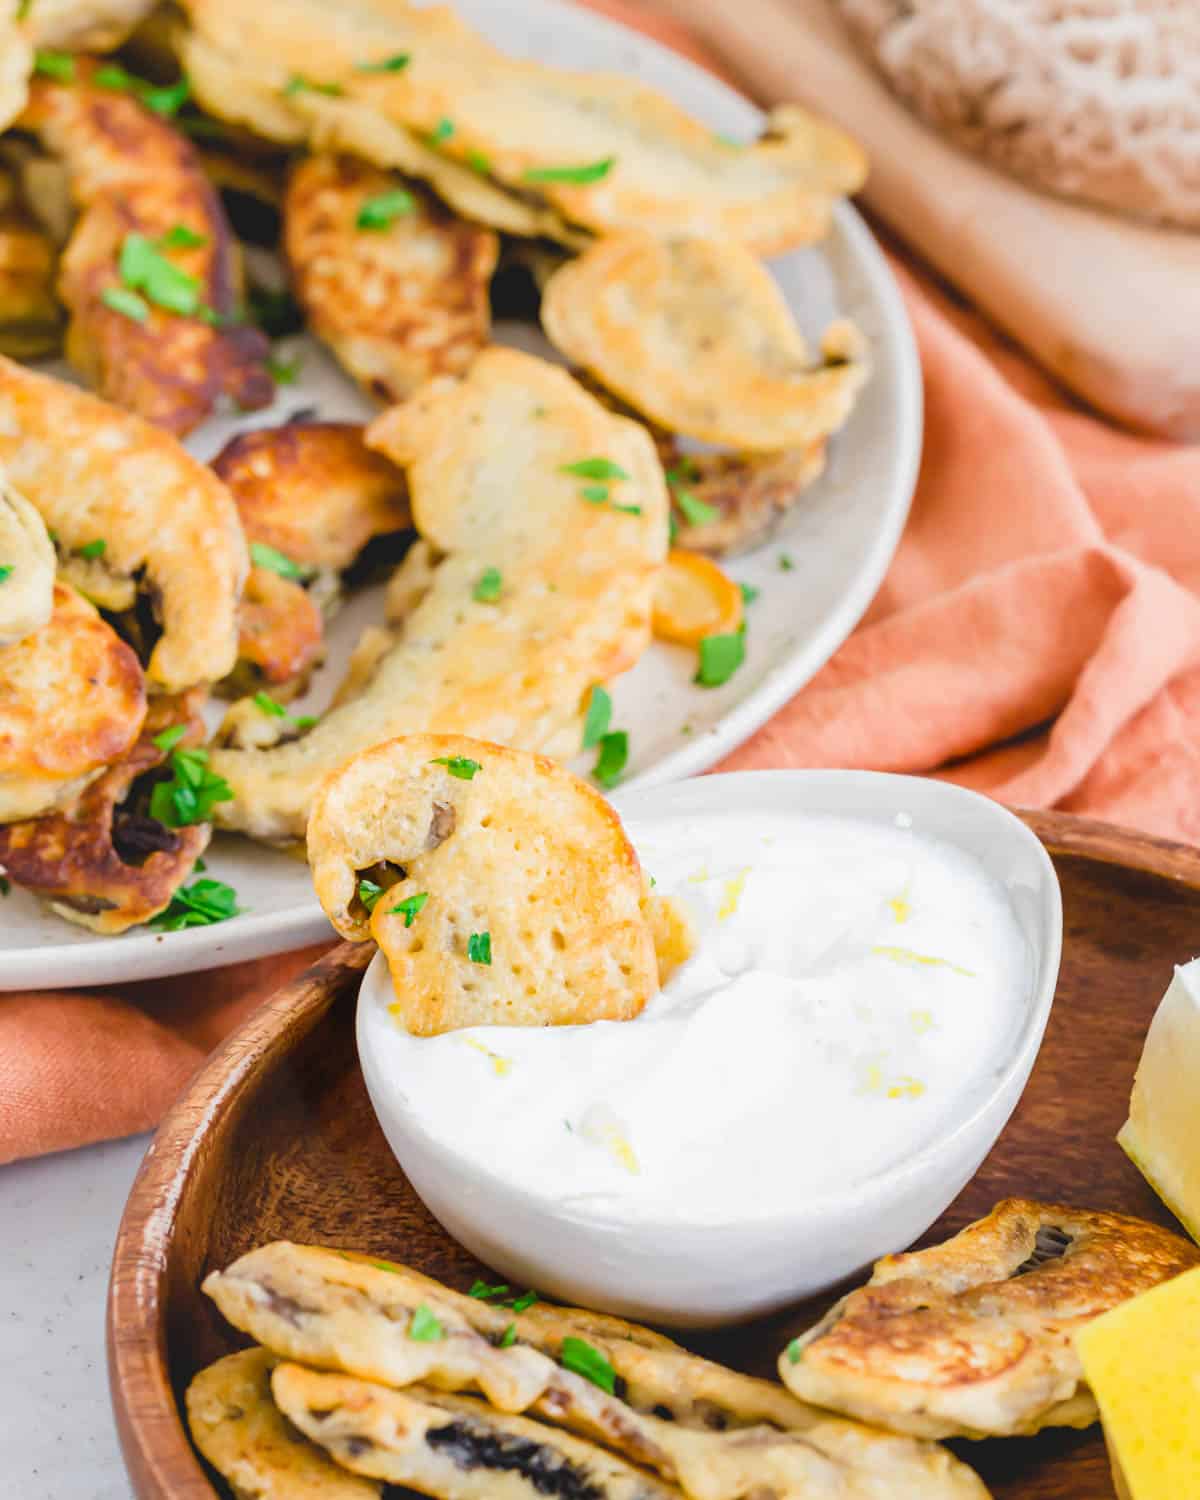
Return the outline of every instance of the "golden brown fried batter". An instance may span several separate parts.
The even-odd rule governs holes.
[[[52,616],[56,566],[55,550],[40,514],[6,479],[0,471],[0,648],[17,642],[44,626]]]
[[[257,329],[226,324],[238,307],[241,275],[238,252],[217,195],[187,138],[128,93],[94,85],[94,65],[80,58],[71,83],[36,77],[20,124],[38,135],[47,150],[64,161],[80,216],[63,256],[59,290],[71,314],[67,337],[67,357],[105,396],[179,435],[192,430],[225,396],[244,409],[265,406],[273,400],[274,385],[264,365],[268,343]],[[105,304],[105,294],[124,287],[120,267],[122,249],[131,233],[144,236],[184,275],[193,279],[194,312],[170,311],[147,293],[142,321]],[[197,244],[170,244],[172,230],[200,237]]]
[[[783,1381],[802,1399],[902,1432],[931,1437],[1025,1436],[1051,1425],[1087,1426],[1099,1418],[1074,1345],[1074,1330],[1112,1307],[1200,1263],[1200,1248],[1159,1226],[1134,1218],[1010,1198],[942,1245],[880,1260],[869,1283],[843,1298],[819,1325],[787,1347],[778,1364]]]
[[[159,0],[33,0],[28,8],[27,27],[38,47],[74,51],[108,52],[117,48],[157,4]]]
[[[0,354],[28,360],[53,353],[61,346],[63,315],[55,294],[57,255],[53,241],[32,220],[19,201],[15,179],[8,173],[0,173],[0,194],[4,195],[0,212]]]
[[[300,582],[282,577],[266,568],[251,567],[239,609],[239,641],[237,666],[218,688],[222,696],[236,696],[265,687],[281,702],[295,696],[324,657],[324,620],[317,602]]]
[[[63,583],[54,584],[52,615],[47,623],[28,637],[0,649],[0,822],[31,818],[72,798],[107,765],[123,756],[138,738],[146,712],[145,683],[136,656],[88,602]]]
[[[456,218],[418,184],[351,157],[322,155],[304,158],[291,174],[284,208],[284,242],[297,297],[305,309],[313,332],[328,343],[347,370],[373,395],[383,401],[400,401],[435,375],[460,375],[487,341],[490,323],[488,286],[498,258],[499,244],[495,231]],[[360,226],[360,214],[370,222],[376,216],[374,227]]]
[[[13,882],[34,892],[66,919],[104,935],[119,934],[165,910],[210,840],[211,828],[207,823],[170,829],[126,801],[136,781],[166,760],[166,753],[153,743],[154,736],[176,723],[186,724],[187,732],[176,747],[196,746],[205,736],[199,712],[204,692],[197,691],[179,698],[155,698],[136,744],[62,809],[28,821],[0,825],[0,864]]]

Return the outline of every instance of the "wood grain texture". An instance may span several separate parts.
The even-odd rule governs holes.
[[[118,1235],[109,1296],[108,1349],[113,1404],[125,1456],[138,1500],[212,1500],[222,1494],[190,1447],[176,1404],[194,1371],[239,1344],[198,1289],[204,1275],[257,1244],[280,1237],[374,1251],[466,1288],[482,1268],[441,1230],[415,1197],[385,1144],[365,1094],[355,1058],[353,1017],[357,982],[374,948],[343,945],[268,1002],[213,1056],[163,1122],[134,1185]],[[942,1239],[1012,1193],[1172,1220],[1115,1144],[1145,1032],[1173,968],[1200,947],[1200,851],[1062,815],[1032,813],[1025,818],[1052,851],[1063,888],[1065,919],[1063,968],[1043,1048],[1021,1105],[978,1174],[925,1239]],[[1099,1429],[1051,1432],[1030,1440],[956,1445],[1002,1500],[1107,1500],[1113,1493]],[[685,1340],[707,1354],[761,1374],[771,1374],[780,1346],[822,1312],[833,1295],[743,1328]]]

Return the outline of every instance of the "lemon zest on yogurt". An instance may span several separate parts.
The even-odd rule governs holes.
[[[746,867],[725,881],[723,898],[717,913],[717,920],[725,920],[736,912],[742,896],[750,867]]]
[[[889,900],[888,904],[897,924],[905,924],[911,916],[911,906],[905,895],[900,895]]]
[[[886,1097],[890,1099],[909,1098],[917,1099],[925,1093],[925,1085],[917,1079],[904,1075],[886,1089]]]
[[[618,1165],[631,1175],[640,1175],[641,1168],[630,1140],[615,1117],[605,1107],[587,1111],[591,1118],[585,1117],[581,1123],[580,1132],[587,1140],[606,1149]]]
[[[927,1008],[910,1011],[910,1023],[915,1034],[919,1036],[923,1035],[933,1028],[934,1022],[932,1014]]]
[[[513,1065],[512,1059],[494,1052],[476,1039],[468,1037],[463,1039],[466,1045],[483,1054],[491,1060],[494,1073],[498,1077],[506,1077],[511,1072]]]
[[[977,977],[973,971],[942,957],[924,954],[904,947],[888,945],[876,945],[870,951],[875,955],[880,956],[909,965],[947,968],[956,973],[969,977]]]

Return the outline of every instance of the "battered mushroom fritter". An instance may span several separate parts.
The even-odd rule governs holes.
[[[213,473],[190,456],[168,433],[73,386],[33,372],[0,356],[0,463],[15,488],[37,509],[59,548],[60,571],[94,601],[119,612],[143,602],[161,634],[147,645],[147,676],[155,690],[178,691],[225,677],[236,662],[238,601],[247,568],[246,546],[232,497]]]
[[[55,293],[58,254],[51,238],[39,228],[21,202],[15,172],[0,170],[0,353],[19,359],[32,359],[55,352],[61,346],[63,317]]]
[[[275,696],[291,697],[323,656],[323,619],[339,605],[344,578],[377,539],[394,538],[398,549],[408,544],[412,520],[403,472],[365,445],[362,426],[348,423],[297,421],[237,435],[213,461],[212,468],[232,493],[253,559],[266,559],[252,566],[240,607],[239,665],[222,690],[234,694],[267,686]]]
[[[290,177],[284,208],[284,241],[295,291],[315,334],[329,344],[345,368],[375,397],[388,403],[403,400],[427,380],[442,374],[461,375],[489,338],[489,284],[500,249],[496,232],[456,218],[418,184],[349,156],[315,156],[302,160]]]
[[[240,258],[218,197],[188,139],[128,92],[95,85],[96,65],[77,58],[72,81],[35,77],[19,126],[37,134],[45,148],[66,165],[72,198],[81,212],[62,258],[59,291],[70,313],[66,344],[67,357],[103,395],[174,433],[184,435],[210,414],[223,396],[245,409],[268,405],[275,387],[264,363],[269,345],[260,331],[232,322],[240,301]]]
[[[782,1379],[798,1397],[896,1431],[930,1437],[1026,1436],[1053,1425],[1084,1427],[1099,1419],[1095,1401],[1085,1382],[1073,1335],[1080,1326],[1126,1300],[1200,1263],[1200,1248],[1161,1227],[1135,1218],[1011,1199],[940,1246],[881,1259],[867,1285],[844,1297],[819,1325],[787,1347],[778,1363]]]
[[[0,648],[19,641],[47,623],[52,613],[56,562],[55,551],[39,513],[21,494],[10,486],[0,473]]]
[[[155,698],[135,745],[64,807],[35,819],[0,825],[0,865],[14,882],[44,899],[59,916],[101,934],[114,936],[149,920],[167,907],[176,890],[187,880],[212,835],[208,823],[171,828],[148,815],[149,782],[142,778],[166,761],[168,755],[154,743],[154,737],[178,722],[188,729],[175,748],[199,745],[205,734],[198,710],[204,694],[197,692],[182,698]]]
[[[159,0],[32,0],[27,12],[27,28],[38,47],[75,51],[107,52],[116,49],[154,8]]]
[[[109,764],[123,756],[136,742],[147,712],[144,676],[134,653],[86,600],[62,582],[53,584],[53,613],[43,626],[17,642],[0,648],[0,824],[35,817],[70,800]]]

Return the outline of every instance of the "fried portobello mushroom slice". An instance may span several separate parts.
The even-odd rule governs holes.
[[[406,1268],[341,1254],[354,1271],[344,1276],[333,1268],[323,1277],[308,1248],[275,1246],[253,1252],[225,1273],[235,1279],[247,1262],[259,1260],[257,1294],[245,1283],[205,1285],[228,1316],[284,1354],[385,1384],[485,1392],[505,1412],[521,1411],[585,1437],[652,1471],[696,1500],[823,1495],[830,1500],[899,1500],[980,1500],[986,1494],[970,1471],[932,1444],[885,1435],[804,1407],[773,1386],[722,1370],[635,1326],[574,1309],[539,1306],[519,1314],[453,1292]],[[672,1389],[723,1387],[727,1401],[751,1413],[763,1406],[788,1426],[735,1419],[699,1400],[679,1413],[665,1402],[648,1411],[633,1406],[621,1364],[636,1366],[641,1354],[673,1371]],[[615,1368],[612,1393],[559,1364],[563,1338],[582,1338]],[[442,1336],[414,1352],[407,1328],[420,1309],[438,1319]],[[727,1430],[715,1430],[718,1412]]]
[[[368,552],[383,550],[395,558],[411,541],[412,517],[403,472],[365,444],[363,426],[340,422],[295,421],[234,436],[212,462],[212,468],[233,496],[254,561],[240,607],[239,662],[221,690],[229,696],[266,687],[277,697],[294,697],[324,653],[323,622],[341,603],[344,579]]]
[[[540,1500],[548,1494],[563,1500],[671,1500],[679,1491],[586,1442],[520,1417],[498,1414],[481,1401],[418,1388],[403,1393],[348,1376],[315,1372],[293,1364],[280,1364],[272,1374],[272,1391],[279,1408],[307,1437],[323,1446],[342,1467],[443,1500]]]
[[[360,942],[373,935],[386,954],[397,997],[394,1014],[415,1035],[435,1035],[473,1025],[555,1025],[631,1019],[659,989],[658,958],[647,910],[667,900],[653,894],[617,815],[601,794],[550,759],[459,736],[416,735],[391,741],[353,757],[322,783],[310,816],[307,848],[318,898],[340,934]],[[403,873],[370,914],[357,897],[360,873],[383,863]],[[491,933],[491,960],[484,972],[469,956],[466,936],[471,931]],[[398,911],[393,902],[422,892],[425,898],[418,925]]]
[[[56,564],[55,550],[40,514],[0,473],[0,648],[21,640],[46,624],[52,614]]]
[[[237,653],[237,607],[249,560],[235,504],[220,479],[186,452],[168,433],[67,383],[33,372],[0,356],[0,464],[56,537],[61,572],[90,598],[118,611],[145,600],[161,633],[148,651],[147,674],[152,690],[174,692],[221,679],[233,668]]]
[[[143,673],[135,655],[88,602],[66,584],[53,583],[51,617],[40,628],[0,650],[0,823],[33,818],[71,801],[110,764],[126,754],[137,740],[148,710]]]
[[[1086,1386],[1072,1335],[1084,1322],[1200,1263],[1200,1248],[1159,1226],[1135,1218],[1011,1198],[940,1246],[880,1259],[869,1282],[840,1301],[818,1325],[788,1346],[779,1360],[780,1376],[798,1397],[896,1431],[937,1438],[1030,1435],[1048,1426],[1087,1426],[1099,1419],[1095,1399]]]
[[[63,918],[103,935],[116,935],[163,912],[208,844],[212,829],[206,822],[172,829],[148,814],[149,773],[166,762],[167,754],[154,743],[154,737],[175,724],[184,724],[187,731],[174,748],[186,748],[203,742],[204,725],[198,714],[204,692],[196,691],[181,698],[155,698],[135,745],[65,806],[35,819],[0,825],[0,864],[13,882],[35,893]]]
[[[344,367],[371,395],[387,403],[403,400],[428,380],[443,374],[462,375],[489,338],[489,286],[500,253],[496,232],[455,217],[419,184],[349,156],[318,155],[302,159],[290,175],[284,209],[284,242],[294,290],[307,315],[311,331],[328,344]]]
[[[366,441],[406,470],[416,529],[440,555],[428,587],[360,695],[331,711],[302,739],[269,750],[215,751],[212,768],[230,783],[236,798],[217,809],[220,823],[272,841],[300,838],[320,780],[354,754],[399,735],[424,732],[459,733],[559,755],[574,753],[590,687],[633,664],[649,644],[652,593],[666,553],[666,485],[647,433],[609,414],[558,367],[513,349],[489,348],[480,354],[463,381],[439,380],[373,422]],[[589,504],[580,494],[585,481],[565,470],[594,455],[604,455],[624,473],[614,505]],[[491,568],[504,583],[495,602],[474,597],[479,580]]]
[[[65,349],[70,362],[106,397],[179,436],[191,431],[226,397],[244,410],[269,405],[275,388],[265,363],[269,347],[262,332],[233,321],[241,300],[240,256],[217,194],[187,137],[129,93],[95,85],[96,64],[77,58],[73,82],[35,77],[19,126],[36,134],[46,150],[64,163],[79,217],[62,257],[59,291],[70,313]],[[141,295],[141,311],[130,312],[131,279]],[[114,293],[125,302],[113,306]]]
[[[843,425],[869,372],[864,339],[848,321],[832,324],[822,340],[821,363],[814,368],[803,338],[780,288],[760,261],[737,240],[667,239],[631,232],[602,239],[549,277],[541,301],[542,326],[555,347],[639,412],[670,432],[744,451],[771,452],[806,447]]]
[[[186,1407],[189,1430],[197,1450],[228,1483],[237,1497],[249,1500],[381,1500],[382,1484],[350,1474],[335,1464],[322,1449],[307,1441],[277,1408],[271,1394],[270,1377],[277,1360],[264,1349],[252,1348],[227,1356],[196,1374],[186,1391]]]
[[[55,293],[58,262],[56,246],[50,237],[37,225],[21,199],[15,171],[0,171],[0,353],[16,359],[33,359],[54,353],[61,347],[64,317]]]

